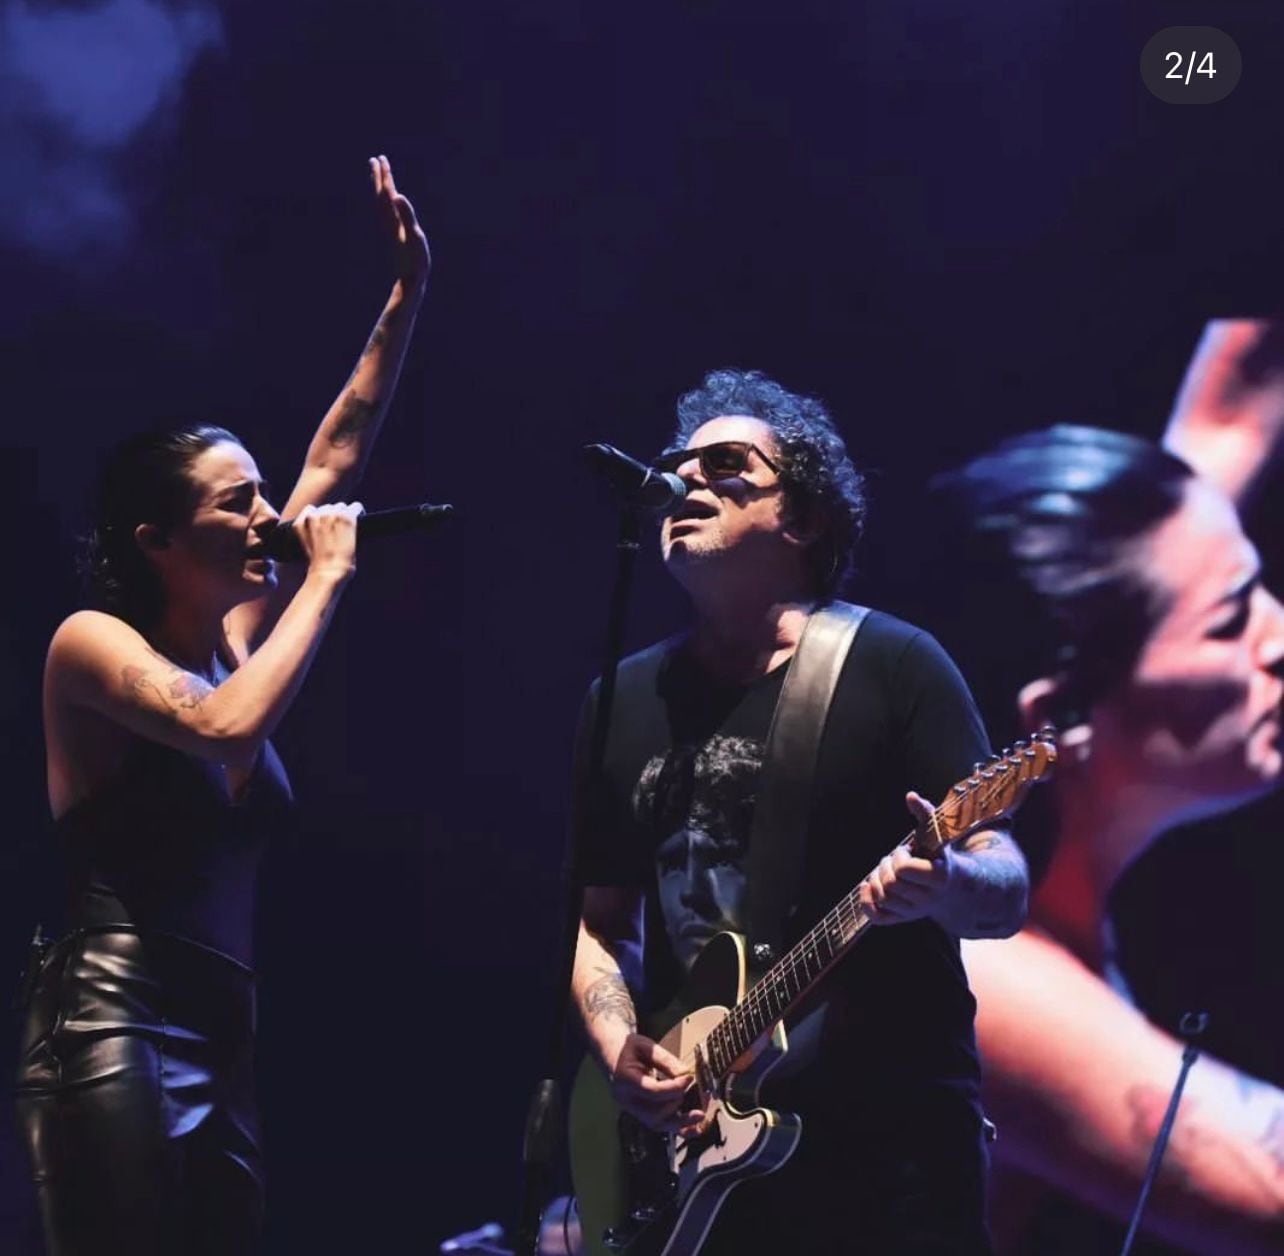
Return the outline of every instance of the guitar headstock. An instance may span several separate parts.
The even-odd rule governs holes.
[[[929,858],[939,854],[942,847],[982,827],[999,822],[1012,814],[1032,786],[1051,777],[1057,758],[1056,731],[1046,727],[1027,741],[1018,741],[1006,750],[975,766],[972,774],[953,785],[949,793],[915,835],[913,843],[916,854]]]

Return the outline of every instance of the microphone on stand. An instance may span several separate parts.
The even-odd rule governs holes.
[[[450,504],[437,505],[422,503],[416,506],[396,508],[363,514],[357,518],[357,539],[359,545],[380,537],[434,528],[451,515],[453,508]],[[294,530],[292,520],[282,520],[263,537],[261,548],[255,555],[287,562],[306,562],[306,555]]]
[[[608,482],[627,503],[662,513],[670,511],[685,498],[687,491],[685,483],[675,474],[658,471],[606,444],[590,444],[583,450],[591,468]]]

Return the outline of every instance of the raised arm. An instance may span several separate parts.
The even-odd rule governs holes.
[[[1230,319],[1209,321],[1189,365],[1162,442],[1242,506],[1279,450],[1284,430],[1284,324],[1277,320]]]
[[[358,505],[305,510],[299,518],[299,536],[310,558],[305,579],[261,648],[218,684],[186,670],[153,650],[142,635],[120,618],[94,611],[77,612],[60,626],[51,643],[46,671],[47,710],[55,724],[69,707],[92,711],[140,735],[205,759],[235,767],[249,767],[297,693],[327,627],[342,589],[354,570],[355,521],[362,508]],[[58,794],[57,765],[51,762],[51,793]]]
[[[321,421],[307,451],[303,469],[282,510],[282,517],[293,518],[304,507],[353,497],[398,380],[431,265],[428,244],[409,200],[397,191],[388,158],[380,156],[369,163],[378,208],[386,234],[392,243],[396,275],[390,296],[347,382]],[[282,565],[277,588],[261,598],[238,606],[226,617],[225,630],[232,651],[242,658],[264,638],[302,582],[303,574],[297,565]]]
[[[1181,1062],[1181,1044],[1155,1027],[1063,948],[1029,929],[1007,942],[965,942],[962,954],[978,1004],[977,1033],[985,1070],[987,1106],[1000,1127],[995,1155],[1092,1207],[1124,1221],[1129,1217]],[[1147,1211],[1146,1230],[1194,1251],[1215,1251],[1221,1256],[1264,1256],[1284,1252],[1284,1093],[1205,1057],[1191,1071],[1163,1168]]]

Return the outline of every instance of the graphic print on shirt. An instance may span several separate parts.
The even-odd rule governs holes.
[[[763,762],[763,743],[754,739],[716,735],[700,745],[676,745],[665,754],[651,758],[643,769],[632,796],[635,818],[652,839],[659,902],[673,952],[684,968],[689,969],[708,938],[723,930],[743,931],[746,861],[758,781]]]

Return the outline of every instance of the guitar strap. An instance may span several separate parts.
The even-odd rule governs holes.
[[[833,695],[850,648],[869,609],[835,600],[814,611],[806,623],[785,678],[768,733],[755,802],[747,862],[746,925],[751,965],[760,971],[781,955],[785,925],[798,904],[819,750]]]

